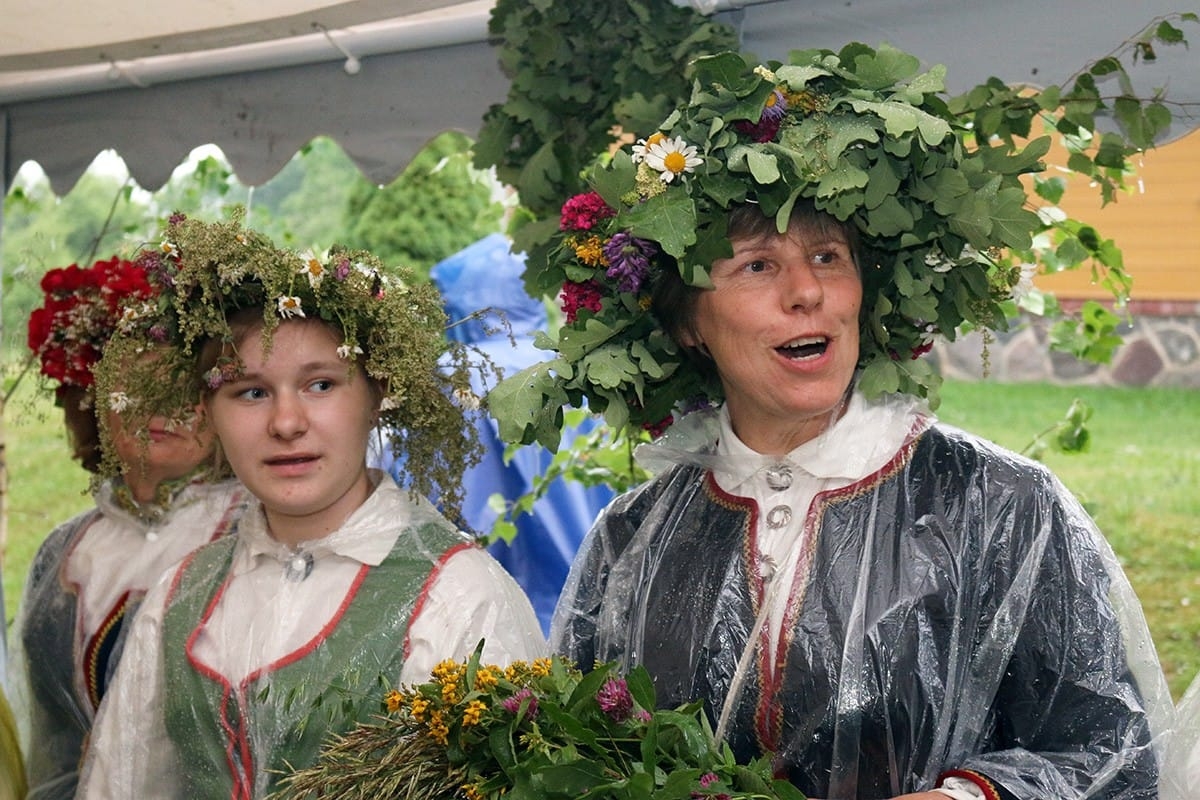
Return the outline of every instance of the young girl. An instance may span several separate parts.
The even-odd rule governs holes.
[[[151,302],[154,291],[142,264],[114,257],[84,268],[75,265],[49,271],[43,279],[44,304],[30,315],[29,345],[38,358],[45,382],[53,384],[75,460],[94,475],[94,507],[56,527],[40,546],[27,577],[13,632],[11,660],[12,700],[26,758],[31,798],[73,798],[84,747],[98,706],[118,662],[127,627],[141,598],[163,572],[192,550],[229,532],[246,506],[248,495],[234,480],[222,480],[212,466],[213,436],[191,424],[172,425],[165,417],[149,417],[141,428],[126,430],[105,407],[98,407],[92,369],[127,307]],[[100,464],[100,427],[112,421],[109,464]]]
[[[166,328],[204,378],[203,407],[224,458],[257,499],[235,538],[195,552],[147,597],[114,688],[101,713],[82,783],[83,797],[263,797],[288,770],[310,764],[326,739],[379,712],[385,692],[396,684],[424,680],[441,659],[462,659],[482,640],[488,661],[535,659],[546,652],[540,627],[527,598],[495,561],[444,518],[425,497],[434,494],[450,512],[460,500],[457,480],[476,455],[454,395],[468,385],[465,360],[447,378],[437,361],[447,350],[437,290],[395,281],[366,253],[335,252],[327,259],[276,250],[269,241],[234,222],[210,224],[174,217],[166,231],[164,266],[172,284]],[[382,425],[395,433],[414,490],[409,492],[366,464],[369,436]],[[141,381],[133,356],[112,359],[134,384],[129,410],[185,405],[167,381]]]

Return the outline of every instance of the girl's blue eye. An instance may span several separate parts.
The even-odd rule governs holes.
[[[241,390],[237,394],[238,398],[249,400],[255,400],[260,399],[265,396],[266,392],[262,389],[257,387],[252,387]]]
[[[314,392],[322,393],[330,391],[334,386],[334,381],[327,379],[320,379],[313,382],[310,387]]]
[[[759,273],[765,271],[767,267],[765,261],[761,260],[756,260],[746,264],[746,271],[754,273]]]

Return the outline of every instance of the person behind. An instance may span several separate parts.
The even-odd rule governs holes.
[[[928,402],[938,378],[920,358],[939,331],[951,336],[962,322],[996,328],[1020,272],[999,260],[1003,248],[1025,246],[1037,220],[1021,208],[1019,174],[1033,163],[964,148],[944,110],[937,73],[918,74],[916,58],[854,44],[842,52],[794,53],[791,65],[752,65],[733,53],[698,62],[695,94],[655,133],[592,174],[595,191],[568,200],[552,244],[531,251],[529,286],[561,280],[575,310],[559,333],[554,374],[525,371],[490,397],[510,438],[537,434],[538,407],[572,391],[639,424],[660,421],[666,433],[637,452],[656,477],[615,499],[596,522],[573,566],[552,623],[551,646],[584,666],[609,661],[648,668],[663,707],[701,699],[717,732],[740,760],[770,753],[780,774],[813,799],[1156,798],[1161,744],[1170,728],[1169,696],[1141,610],[1111,550],[1081,505],[1044,466],[938,421]]]
[[[443,297],[443,306],[450,321],[447,336],[487,358],[503,377],[545,358],[547,353],[534,347],[535,335],[548,325],[545,305],[525,293],[521,279],[525,258],[511,251],[509,238],[499,233],[487,236],[433,266],[430,275]],[[587,487],[560,477],[550,483],[528,513],[520,514],[514,521],[516,532],[512,541],[496,541],[487,548],[526,591],[546,633],[556,603],[574,556],[596,516],[614,494],[605,484]],[[481,460],[464,474],[463,519],[479,535],[491,531],[499,513],[491,501],[496,493],[510,503],[530,493],[549,467],[554,455],[541,446],[526,446],[508,454],[494,422],[486,413],[476,412],[471,418],[483,447]],[[479,396],[485,396],[490,387],[480,374],[472,373],[472,389]],[[385,458],[378,464],[402,480],[403,464]],[[570,432],[571,437],[588,432],[590,423]]]
[[[213,436],[198,426],[194,413],[190,423],[175,424],[162,416],[149,417],[139,429],[124,428],[103,402],[98,404],[93,368],[128,309],[152,303],[155,292],[144,262],[113,258],[84,269],[76,265],[48,271],[41,282],[45,301],[29,318],[29,341],[46,384],[54,384],[55,401],[62,409],[73,458],[92,474],[93,507],[56,527],[40,546],[28,571],[14,625],[10,661],[11,699],[26,758],[30,798],[72,798],[85,747],[97,710],[121,656],[124,638],[138,604],[160,574],[195,548],[231,532],[249,497],[237,483],[213,468]],[[106,466],[100,449],[101,428],[111,423],[112,461]]]
[[[174,215],[165,231],[163,250],[170,253],[169,342],[189,354],[202,384],[201,404],[222,456],[256,499],[234,538],[198,550],[154,588],[143,605],[110,695],[101,710],[84,771],[80,797],[265,797],[288,770],[311,764],[328,738],[378,714],[388,688],[427,679],[439,661],[465,658],[483,641],[483,657],[498,664],[543,656],[547,648],[529,601],[500,565],[437,512],[428,495],[453,510],[462,498],[457,481],[476,454],[455,396],[468,391],[465,360],[443,373],[437,366],[446,353],[445,320],[433,286],[406,283],[367,253],[335,250],[326,258],[277,249],[267,238],[232,221],[209,223]],[[130,419],[152,407],[186,407],[197,398],[172,389],[188,383],[145,380],[137,372],[139,344],[129,340],[106,354],[100,370],[130,382]],[[366,464],[368,440],[380,426],[392,432],[390,445],[403,452],[410,492]]]

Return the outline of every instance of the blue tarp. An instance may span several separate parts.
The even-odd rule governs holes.
[[[430,276],[443,294],[446,311],[452,325],[448,331],[449,338],[469,344],[486,354],[506,377],[551,355],[532,346],[535,332],[546,328],[547,314],[542,303],[526,294],[521,277],[525,257],[511,253],[508,237],[494,233],[433,266]],[[612,490],[602,486],[586,488],[580,484],[559,478],[534,505],[532,514],[521,515],[516,522],[518,532],[511,544],[499,542],[488,548],[528,593],[545,631],[576,551],[598,513],[612,496]],[[493,419],[481,413],[475,423],[485,451],[483,460],[464,477],[463,521],[477,532],[489,532],[498,515],[488,504],[489,496],[498,493],[511,502],[531,491],[535,479],[545,472],[554,455],[537,445],[523,447],[505,464],[505,448]],[[396,463],[383,463],[399,481],[403,479]],[[494,309],[476,319],[453,324],[485,309]],[[567,448],[576,432],[565,433],[562,448]],[[488,387],[477,382],[475,389],[481,396]]]

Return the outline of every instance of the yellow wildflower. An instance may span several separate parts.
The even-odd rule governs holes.
[[[593,235],[581,241],[577,241],[574,246],[575,252],[578,259],[585,264],[592,267],[608,266],[608,262],[603,253],[603,242],[599,236]]]
[[[418,694],[412,698],[410,706],[410,712],[416,721],[424,721],[425,716],[431,705],[429,701]]]
[[[501,673],[498,666],[490,665],[481,668],[476,675],[476,685],[479,689],[486,690],[497,685]]]
[[[798,92],[787,92],[786,97],[789,108],[795,108],[802,109],[806,112],[811,113],[823,109],[828,102],[829,98],[826,94],[810,90],[803,90]]]
[[[437,664],[432,671],[432,677],[438,682],[444,685],[451,682],[456,682],[464,669],[463,665],[451,659],[445,659]]]
[[[388,713],[395,713],[402,707],[404,700],[404,696],[398,691],[393,689],[384,696]]]
[[[481,720],[483,713],[487,709],[487,705],[483,702],[479,700],[471,700],[464,710],[462,724],[466,726],[478,725]]]
[[[538,658],[533,661],[531,667],[531,671],[534,676],[541,677],[549,675],[551,671],[551,658]]]
[[[431,713],[427,728],[431,737],[436,741],[444,746],[448,744],[448,737],[449,729],[443,718],[441,711],[436,710]]]
[[[465,784],[460,787],[466,800],[484,800],[485,796],[478,788],[475,784]]]

